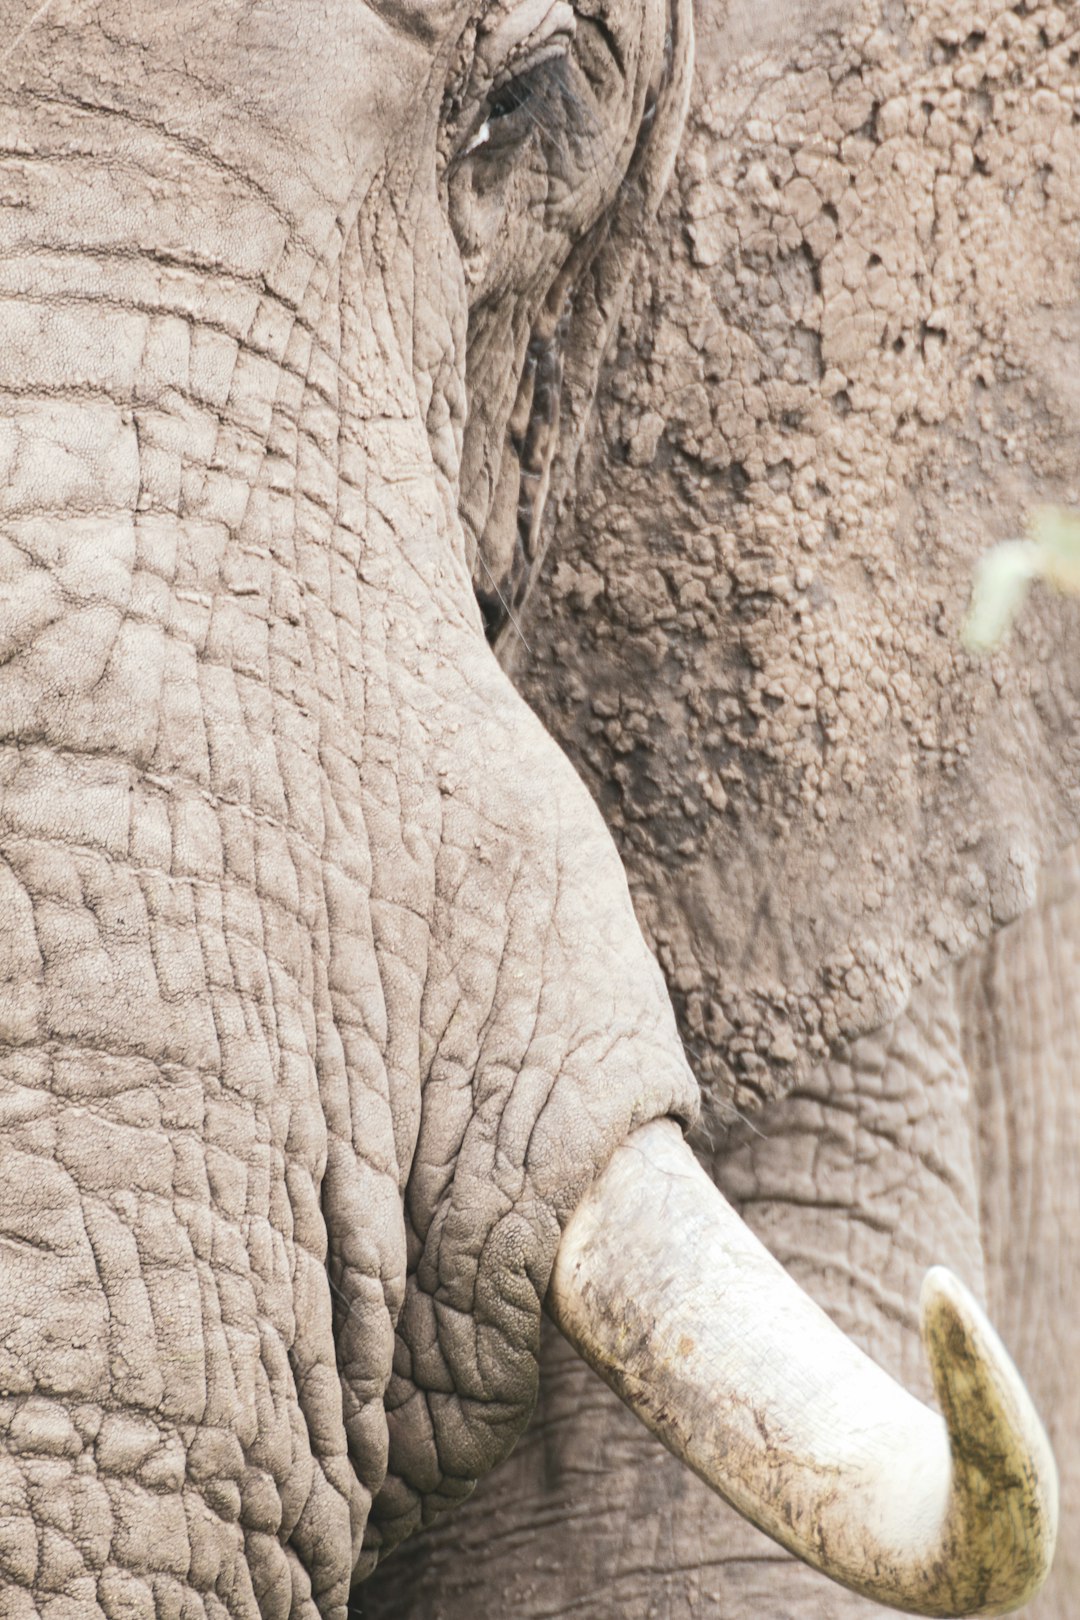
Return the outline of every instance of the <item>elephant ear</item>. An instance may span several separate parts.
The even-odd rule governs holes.
[[[726,11],[700,6],[698,72],[674,185],[636,255],[617,220],[575,311],[581,341],[601,342],[616,287],[630,275],[631,292],[583,441],[589,363],[569,380],[563,494],[548,517],[552,543],[513,651],[517,679],[590,784],[621,847],[640,918],[666,972],[693,1059],[714,1100],[739,1107],[788,1090],[826,1051],[895,1015],[917,982],[1032,903],[1039,865],[1080,834],[1080,610],[1036,586],[1008,642],[987,658],[966,652],[959,637],[977,559],[991,544],[1022,532],[1031,505],[1080,494],[1080,309],[1074,294],[1080,208],[1080,127],[1070,120],[1068,47],[1012,11],[969,35],[946,0],[893,9],[888,27],[871,29],[857,2],[795,9],[735,0]]]

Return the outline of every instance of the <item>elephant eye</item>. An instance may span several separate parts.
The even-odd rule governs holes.
[[[489,123],[510,117],[529,102],[533,97],[535,89],[531,74],[527,73],[510,81],[493,94],[488,104],[487,117]]]
[[[553,51],[549,48],[539,60],[533,59],[525,68],[494,88],[488,95],[483,111],[481,124],[461,150],[462,158],[471,154],[492,155],[523,144],[534,131],[544,140],[557,140],[567,129],[567,112],[576,102],[569,59],[565,50]]]

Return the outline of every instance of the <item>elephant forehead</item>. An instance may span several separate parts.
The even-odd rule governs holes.
[[[298,6],[286,0],[224,0],[212,7],[188,0],[163,8],[146,0],[104,0],[92,7],[66,7],[16,0],[6,10],[0,76],[8,103],[44,93],[69,122],[91,110],[113,114],[119,130],[156,129],[178,147],[203,152],[259,189],[292,219],[306,220],[316,204],[342,210],[371,189],[373,175],[400,169],[402,193],[409,190],[414,165],[426,171],[448,81],[456,65],[468,74],[482,38],[490,52],[508,51],[574,15],[566,0],[328,0],[320,6]],[[643,5],[618,1],[621,26],[632,29]]]
[[[700,22],[700,61],[687,142],[620,337],[620,365],[601,393],[599,449],[560,528],[522,633],[533,650],[525,685],[589,778],[621,845],[640,912],[664,965],[699,1072],[725,1097],[785,1089],[832,1044],[881,1023],[931,969],[1031,903],[1039,863],[1078,832],[1076,604],[1033,597],[1010,642],[988,661],[968,656],[958,639],[976,557],[991,543],[1019,533],[1033,499],[1077,500],[1079,339],[1074,274],[1080,135],[1071,113],[1071,37],[992,5],[977,29],[941,0],[873,31],[874,5],[799,9],[803,26],[763,31],[748,5]]]

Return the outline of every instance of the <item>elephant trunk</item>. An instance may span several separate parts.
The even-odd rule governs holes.
[[[912,1613],[946,1616],[1001,1614],[1022,1605],[1040,1587],[1052,1561],[1057,1521],[1057,1477],[1050,1446],[1019,1376],[981,1311],[957,1279],[940,1267],[927,1274],[922,1297],[923,1336],[944,1421],[890,1379],[840,1332],[756,1240],[703,1173],[673,1122],[660,1120],[640,1129],[620,1148],[565,1227],[547,1297],[548,1310],[569,1341],[662,1441],[744,1516],[806,1562],[865,1596]]]

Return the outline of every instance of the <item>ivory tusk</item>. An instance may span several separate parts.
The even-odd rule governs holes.
[[[1001,1614],[1024,1604],[1041,1586],[1052,1561],[1057,1522],[1057,1478],[1052,1452],[1023,1383],[978,1305],[959,1281],[942,1267],[927,1273],[921,1301],[923,1336],[944,1420],[907,1393],[849,1341],[770,1256],[707,1178],[673,1122],[662,1119],[640,1129],[619,1149],[568,1222],[558,1251],[547,1299],[548,1310],[571,1343],[662,1441],[744,1516],[795,1554],[842,1584],[884,1604],[916,1614],[950,1616]]]

